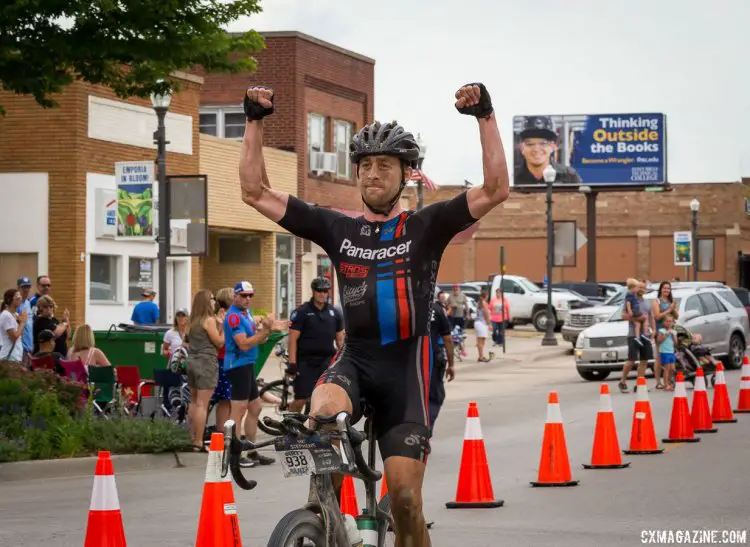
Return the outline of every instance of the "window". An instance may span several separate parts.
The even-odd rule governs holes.
[[[217,124],[218,114],[216,113],[201,113],[199,116],[199,129],[200,133],[209,134],[207,135],[217,136],[218,132],[218,122]]]
[[[293,253],[293,237],[289,235],[281,234],[276,234],[276,257],[279,259],[286,259],[290,260],[294,258]]]
[[[229,107],[225,108],[216,108],[202,109],[199,116],[199,129],[201,133],[229,139],[240,139],[244,136],[245,118],[243,109],[238,107]]]
[[[130,302],[136,302],[141,300],[143,289],[154,289],[154,278],[153,274],[155,261],[153,259],[135,258],[130,258],[128,270],[128,296]]]
[[[218,262],[221,264],[260,264],[261,260],[261,237],[256,235],[249,235],[247,236],[223,236],[218,238]]]
[[[308,118],[308,150],[310,154],[309,165],[310,166],[309,170],[313,171],[315,166],[313,158],[313,152],[325,152],[326,146],[326,118],[321,115],[313,113],[309,113]]]
[[[697,311],[700,315],[704,315],[704,310],[698,295],[695,295],[688,298],[686,302],[685,308],[685,312],[691,311],[693,310]]]
[[[118,302],[118,270],[119,257],[115,256],[101,255],[92,255],[90,257],[90,272],[89,297],[91,301],[106,302]]]
[[[352,123],[340,120],[334,121],[334,149],[337,155],[337,177],[349,180],[351,177],[351,163],[349,159],[349,147],[352,136]]]
[[[734,290],[730,289],[716,291],[719,296],[720,296],[732,306],[736,308],[741,309],[745,306],[739,296]],[[744,293],[745,295],[748,293]]]
[[[714,267],[715,239],[698,239],[698,270],[702,272],[710,272],[714,271]]]

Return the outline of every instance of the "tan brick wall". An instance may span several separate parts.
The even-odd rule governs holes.
[[[78,259],[79,255],[86,252],[86,173],[91,172],[114,175],[114,163],[118,161],[133,161],[155,159],[156,152],[149,149],[96,140],[88,138],[88,96],[92,95],[120,101],[110,89],[75,81],[62,93],[54,97],[60,104],[60,108],[44,109],[38,106],[32,98],[0,91],[0,102],[6,109],[7,115],[0,118],[0,172],[49,172],[49,272],[53,285],[52,294],[61,309],[69,308],[73,325],[81,322],[85,314],[85,264]],[[183,91],[172,98],[170,112],[193,116],[193,134],[194,152],[192,156],[173,153],[167,153],[167,174],[195,174],[199,168],[198,147],[198,113],[200,97],[200,84],[190,81],[183,81]],[[149,99],[134,98],[126,102],[151,108]],[[22,199],[33,199],[32,195]]]
[[[744,213],[744,187],[741,183],[675,184],[672,191],[663,193],[633,192],[601,194],[598,199],[597,214],[597,278],[601,281],[616,281],[634,275],[655,279],[678,277],[686,280],[685,267],[674,267],[671,251],[673,232],[691,230],[690,200],[695,196],[701,203],[699,218],[699,237],[715,239],[714,272],[699,272],[699,279],[738,283],[737,252],[750,253],[750,220]],[[508,272],[541,281],[545,275],[546,261],[546,235],[545,196],[541,194],[523,194],[512,192],[508,201],[481,220],[475,238],[476,249],[473,265],[468,248],[462,254],[468,264],[462,269],[451,261],[460,255],[450,249],[446,252],[438,277],[440,282],[462,281],[471,278],[482,279],[499,268],[499,246],[505,245]],[[554,194],[553,220],[575,220],[580,231],[586,233],[585,197],[578,194]],[[587,244],[576,253],[576,267],[553,269],[553,279],[557,281],[580,281],[586,279]],[[438,192],[424,192],[425,204],[452,197],[463,187],[441,187]],[[648,231],[647,236],[636,237],[639,230]],[[458,280],[462,272],[467,277]],[[474,269],[473,277],[466,275]]]
[[[276,251],[275,238],[273,233],[262,234],[260,264],[219,264],[218,259],[218,246],[217,239],[220,234],[212,231],[209,238],[210,255],[203,259],[202,275],[204,286],[214,291],[227,287],[233,287],[238,281],[247,280],[253,284],[255,295],[252,301],[252,309],[263,309],[269,312],[275,312],[276,294],[276,279],[275,256]]]
[[[200,173],[208,176],[209,183],[208,200],[209,226],[246,230],[287,232],[249,206],[242,202],[238,170],[242,142],[200,134]],[[272,188],[297,195],[297,154],[266,147],[264,153],[266,168]]]

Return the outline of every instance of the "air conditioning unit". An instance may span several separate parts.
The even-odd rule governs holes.
[[[331,173],[335,174],[337,171],[337,160],[338,158],[336,153],[320,152],[311,151],[310,155],[311,171],[318,175],[325,173]]]

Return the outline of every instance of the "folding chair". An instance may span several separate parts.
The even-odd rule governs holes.
[[[128,415],[136,414],[140,412],[141,405],[144,387],[157,385],[154,380],[142,380],[140,377],[139,367],[135,366],[117,366],[116,371],[118,384],[120,385],[122,396],[127,398],[129,410],[125,409]],[[125,394],[125,389],[130,389],[131,393],[129,396]]]
[[[55,371],[55,358],[51,355],[46,355],[38,357],[31,357],[31,370],[48,370]]]
[[[118,385],[115,374],[115,369],[111,366],[91,366],[89,369],[89,384],[91,392],[95,395],[93,404],[96,410],[107,419],[105,412],[114,401],[117,391]]]
[[[81,360],[61,360],[60,363],[65,372],[65,376],[77,382],[85,384],[89,383],[89,377],[85,366]]]

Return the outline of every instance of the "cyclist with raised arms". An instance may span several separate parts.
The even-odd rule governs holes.
[[[509,182],[506,159],[489,93],[482,83],[464,85],[455,93],[457,111],[478,118],[485,182],[449,200],[432,204],[417,212],[402,210],[399,199],[420,153],[414,136],[395,122],[366,124],[354,137],[349,149],[365,208],[362,216],[355,218],[308,203],[270,186],[263,159],[263,118],[274,112],[274,90],[256,86],[247,89],[244,104],[247,119],[239,168],[242,200],[293,234],[315,242],[327,252],[337,271],[346,335],[343,349],[318,381],[311,398],[311,416],[333,415],[345,410],[352,414],[352,424],[360,418],[362,398],[371,406],[375,431],[389,488],[397,546],[429,547],[430,541],[422,511],[422,488],[430,433],[428,408],[429,384],[432,358],[429,334],[430,307],[441,257],[450,240],[508,198]]]

